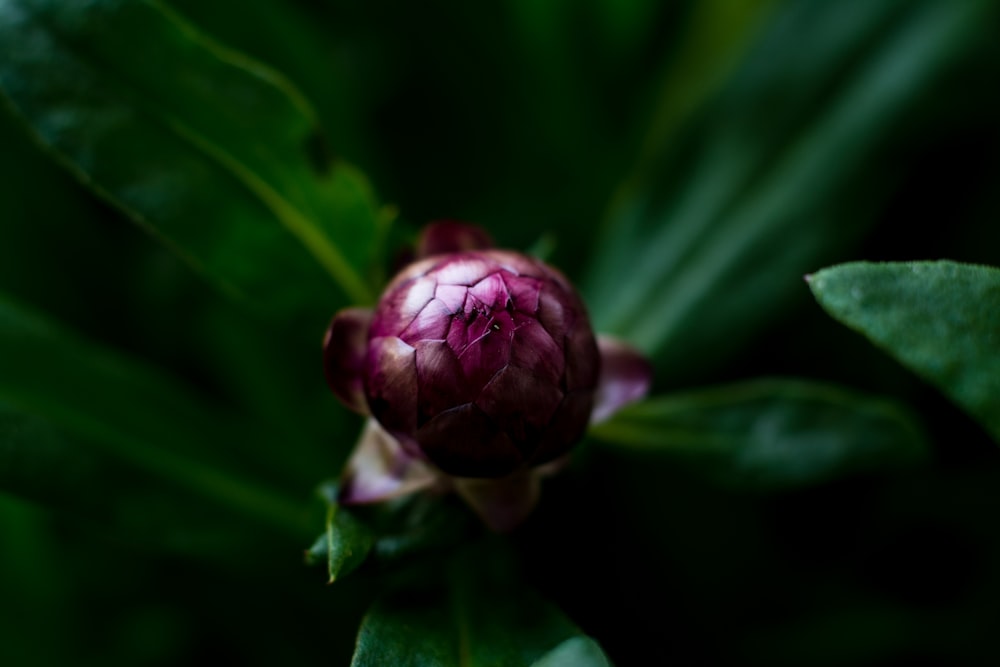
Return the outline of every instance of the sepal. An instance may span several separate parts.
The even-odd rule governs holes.
[[[608,336],[600,335],[597,340],[601,361],[601,366],[595,396],[594,408],[591,414],[590,423],[596,424],[606,420],[622,407],[641,399],[648,393],[652,380],[652,366],[642,354],[624,342]]]

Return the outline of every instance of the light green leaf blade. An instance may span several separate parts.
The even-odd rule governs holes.
[[[588,637],[577,636],[566,640],[550,651],[532,665],[532,667],[611,667],[611,663],[604,654],[599,645],[592,639]]]
[[[391,664],[403,667],[513,667],[540,664],[559,665],[568,655],[580,658],[579,667],[604,666],[609,662],[593,641],[586,637],[554,607],[512,579],[511,573],[497,564],[497,544],[480,544],[463,552],[447,565],[446,585],[398,592],[373,606],[365,618],[360,629],[352,667],[372,667]]]
[[[264,483],[273,467],[274,450],[260,444],[269,432],[258,433],[253,424],[230,416],[197,391],[162,372],[76,336],[72,332],[0,297],[0,404],[5,405],[6,422],[0,465],[5,471],[1,489],[46,502],[78,494],[83,497],[101,495],[118,482],[135,478],[137,470],[143,479],[157,480],[141,490],[153,497],[162,486],[173,489],[158,499],[166,507],[170,502],[169,494],[179,489],[209,506],[220,506],[290,535],[300,535],[308,526],[307,506],[274,490],[276,478]],[[65,483],[53,484],[57,472]]]
[[[819,304],[834,318],[862,334],[941,391],[976,419],[1000,442],[1000,269],[945,261],[881,264],[862,262],[844,264],[819,271],[810,277],[809,285]]]
[[[849,474],[884,469],[920,460],[926,454],[927,444],[919,426],[905,409],[890,400],[861,394],[834,386],[798,380],[767,379],[653,398],[622,410],[611,420],[592,429],[596,438],[647,454],[672,456],[691,463],[718,481],[736,486],[755,488],[783,488],[813,484]]]
[[[292,85],[279,74],[209,40],[162,5],[154,1],[62,3],[39,0],[5,0],[0,3],[0,89],[37,138],[87,186],[114,203],[225,290],[264,306],[294,310],[337,301],[323,270],[340,286],[340,294],[357,303],[372,300],[369,276],[379,236],[380,213],[362,175],[327,155],[314,113]]]

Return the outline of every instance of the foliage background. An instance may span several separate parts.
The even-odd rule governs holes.
[[[551,261],[581,282],[597,324],[642,346],[654,358],[658,396],[772,375],[836,383],[905,402],[928,435],[930,455],[918,463],[821,472],[807,484],[724,484],[681,456],[589,443],[573,473],[549,483],[541,511],[511,539],[525,580],[562,608],[618,664],[876,664],[970,662],[996,653],[992,636],[1000,591],[1000,545],[995,528],[1000,461],[984,429],[859,336],[840,327],[816,305],[800,277],[825,265],[848,260],[950,259],[1000,266],[1000,94],[996,9],[977,1],[724,2],[394,2],[170,2],[171,6],[210,36],[284,73],[313,104],[333,154],[358,167],[399,214],[374,265],[383,268],[423,222],[444,217],[478,221],[505,247],[549,249]],[[231,299],[35,145],[28,131],[34,121],[5,108],[0,124],[0,344],[0,660],[5,664],[349,663],[361,615],[381,584],[363,571],[328,588],[320,571],[302,565],[302,551],[322,528],[322,507],[310,505],[314,486],[337,473],[361,426],[324,390],[318,344],[328,317],[348,300],[330,283],[328,301],[280,314]],[[183,457],[151,459],[114,435],[127,430]],[[132,63],[151,82],[182,77],[171,61]],[[118,35],[121,59],[150,37],[138,30]],[[54,324],[12,328],[23,306]],[[252,481],[249,490],[212,477],[211,469]],[[193,226],[211,236],[213,219]],[[3,2],[6,15],[27,3]],[[140,365],[122,370],[120,354]]]

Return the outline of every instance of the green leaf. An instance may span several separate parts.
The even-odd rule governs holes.
[[[640,157],[640,163],[655,159],[664,146],[670,145],[674,136],[691,115],[715,93],[745,51],[749,42],[758,35],[761,25],[773,10],[774,0],[753,0],[735,3],[724,0],[704,0],[693,5],[687,18],[677,53],[668,61],[649,130],[645,139],[645,154]],[[621,8],[625,3],[609,1],[605,5]]]
[[[59,513],[60,517],[81,524],[89,532],[108,535],[121,542],[148,545],[173,552],[230,563],[251,549],[262,559],[265,549],[290,549],[299,535],[299,517],[289,512],[280,523],[261,511],[260,489],[196,463],[183,462],[184,470],[177,475],[178,458],[158,457],[175,468],[161,468],[155,459],[141,452],[122,453],[102,442],[72,433],[51,421],[8,403],[0,401],[0,498],[8,495]]]
[[[587,638],[555,608],[515,581],[508,568],[498,564],[498,544],[488,542],[463,551],[448,563],[446,584],[399,592],[375,604],[366,616],[360,629],[352,667],[371,667],[387,665],[434,667],[505,667],[570,664],[583,667],[608,665],[607,659],[593,641]],[[566,662],[570,657],[579,658],[577,663]]]
[[[366,559],[374,544],[374,536],[367,526],[352,515],[350,511],[332,502],[329,506],[326,523],[325,542],[326,560],[330,583],[354,570]]]
[[[574,667],[578,666],[611,667],[611,664],[597,643],[589,637],[578,636],[567,639],[531,665],[534,667]]]
[[[812,484],[847,474],[913,462],[923,457],[927,449],[925,438],[910,414],[892,401],[828,385],[796,380],[756,380],[750,382],[654,398],[622,410],[613,419],[591,430],[597,438],[644,452],[674,456],[689,461],[723,483],[749,487],[778,488]]]
[[[254,424],[232,418],[192,388],[155,369],[90,342],[0,297],[0,401],[5,407],[0,458],[0,488],[43,501],[100,496],[112,503],[129,504],[127,494],[119,498],[109,490],[144,479],[144,486],[136,489],[169,513],[170,495],[179,491],[209,507],[222,507],[291,535],[300,536],[309,524],[303,505],[256,481],[267,478],[276,449],[260,442]]]
[[[292,85],[279,74],[209,40],[161,4],[154,1],[63,3],[40,0],[1,0],[0,5],[0,89],[39,140],[87,186],[116,205],[226,291],[269,307],[293,310],[305,307],[330,309],[329,281],[323,279],[323,268],[351,301],[366,302],[372,299],[369,277],[379,235],[380,215],[366,181],[357,171],[329,157],[314,112]]]
[[[785,3],[776,11],[754,45],[719,93],[687,120],[668,124],[676,130],[659,136],[653,163],[620,190],[583,286],[597,329],[627,338],[655,358],[656,364],[674,379],[704,371],[705,360],[719,360],[749,338],[794,297],[800,276],[856,239],[895,185],[896,171],[877,166],[892,160],[899,142],[936,107],[920,104],[944,78],[948,66],[974,52],[992,21],[992,3],[977,0],[950,3],[849,0],[835,3]],[[793,68],[775,53],[800,53]]]
[[[845,264],[822,270],[810,277],[809,285],[819,304],[834,318],[864,335],[907,367],[935,386],[976,419],[1000,442],[1000,269],[940,261],[878,264],[863,262]]]

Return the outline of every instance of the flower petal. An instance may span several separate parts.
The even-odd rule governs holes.
[[[464,253],[445,258],[431,273],[439,284],[462,285],[471,287],[496,270],[497,266],[496,261],[483,253]]]
[[[605,420],[624,405],[639,400],[645,396],[649,389],[652,379],[652,368],[648,361],[636,350],[622,341],[606,336],[598,336],[598,342],[601,358],[601,366],[595,398],[594,410],[591,415],[591,424],[598,423]]]
[[[461,367],[454,353],[444,340],[425,340],[415,343],[418,380],[418,426],[440,413],[455,406],[469,402],[473,399],[463,376]]]
[[[590,390],[597,386],[600,380],[601,371],[599,367],[603,365],[602,353],[595,339],[589,324],[586,320],[583,320],[567,334],[565,341],[566,381],[566,391]]]
[[[502,310],[509,304],[513,307],[513,301],[502,275],[502,271],[496,271],[484,277],[468,289],[469,294],[486,308],[493,310]]]
[[[417,277],[405,283],[401,284],[399,289],[386,292],[378,308],[371,327],[372,337],[397,335],[413,322],[434,298],[437,285],[433,278],[423,277]]]
[[[514,309],[529,316],[535,316],[539,309],[539,298],[543,283],[540,279],[528,276],[514,276],[505,271],[501,276],[512,299]]]
[[[538,377],[527,370],[509,365],[495,375],[480,393],[476,403],[517,445],[535,444],[542,429],[546,427],[563,398],[562,392],[557,384]]]
[[[512,333],[515,326],[513,319],[508,311],[495,311],[491,314],[473,315],[472,321],[455,321],[449,330],[448,343],[456,353],[464,375],[470,387],[483,387],[495,374],[510,362]]]
[[[422,258],[435,255],[474,250],[485,250],[493,247],[493,241],[485,230],[477,226],[457,221],[446,220],[429,223],[424,229],[417,243],[417,257]]]
[[[445,302],[435,298],[428,303],[399,335],[400,338],[412,344],[417,341],[428,339],[444,340],[449,330],[453,313]]]
[[[440,480],[439,475],[429,466],[407,453],[394,438],[381,427],[375,419],[369,419],[361,437],[344,470],[338,500],[345,504],[358,504],[378,502],[408,494],[432,486]]]
[[[463,477],[497,477],[511,473],[521,465],[523,457],[507,435],[501,431],[481,409],[473,404],[466,404],[441,413],[430,420],[416,432],[420,448],[432,463],[448,474]]]
[[[510,364],[525,370],[550,385],[558,386],[565,370],[565,358],[563,350],[549,335],[542,325],[536,320],[519,315],[515,318],[516,326],[511,344]]]
[[[391,434],[401,438],[413,433],[416,428],[417,410],[417,378],[414,349],[396,336],[375,338],[370,341],[365,372],[365,388],[371,413]]]
[[[370,309],[349,308],[339,311],[332,320],[326,332],[323,345],[324,375],[329,386],[335,395],[349,408],[361,414],[368,414],[363,385],[363,374],[367,343],[367,337],[373,314]]]
[[[509,476],[497,479],[457,479],[453,480],[456,491],[476,513],[480,516],[490,529],[502,533],[511,531],[524,521],[537,504],[540,493],[540,476],[533,470],[521,470]]]
[[[571,450],[583,437],[588,423],[588,418],[592,413],[594,402],[593,392],[586,390],[568,393],[557,408],[546,432],[539,444],[529,464],[535,466],[548,463],[561,457]]]

